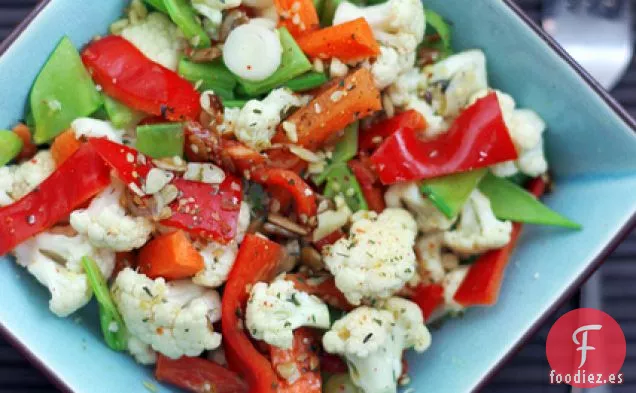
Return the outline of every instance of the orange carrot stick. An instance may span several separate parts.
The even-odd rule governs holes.
[[[70,129],[56,137],[51,147],[51,153],[55,162],[58,168],[64,161],[75,153],[81,146],[81,142],[76,139],[74,131]]]
[[[380,52],[380,48],[367,21],[363,18],[359,18],[352,21],[318,30],[304,35],[296,40],[298,44],[305,54],[313,58],[329,59],[335,57],[345,62],[362,60],[371,57],[377,56]]]
[[[294,124],[297,132],[298,140],[296,144],[310,150],[318,149],[335,134],[354,121],[365,117],[382,108],[379,90],[375,87],[373,77],[367,69],[360,68],[334,84],[330,88],[323,91],[318,95],[307,105],[301,108],[285,120]],[[290,143],[284,131],[279,129],[273,140],[274,143]]]
[[[316,9],[312,0],[275,0],[274,3],[280,18],[279,26],[287,28],[291,35],[295,38],[316,30],[319,28],[319,21]]]
[[[183,231],[178,231],[157,237],[148,243],[141,249],[138,260],[140,272],[154,279],[160,277],[170,280],[184,279],[192,276],[204,268],[204,261],[202,257],[194,247]]]

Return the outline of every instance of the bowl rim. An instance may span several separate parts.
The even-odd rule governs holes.
[[[539,329],[552,314],[557,311],[602,264],[609,255],[636,226],[636,212],[629,219],[614,235],[611,239],[592,260],[581,274],[560,294],[558,298],[545,312],[541,314],[516,342],[506,350],[506,354],[499,359],[488,371],[473,388],[473,392],[477,392],[484,388],[504,366]],[[613,111],[632,131],[636,132],[636,122],[618,102],[550,36],[542,29],[512,0],[503,0],[503,4],[510,8],[517,17],[575,71],[586,83]],[[30,350],[26,344],[21,341],[0,321],[0,334],[36,368],[44,374],[55,387],[64,392],[73,393],[73,389],[68,385],[58,373]],[[52,0],[40,0],[33,9],[0,44],[0,57],[6,52],[44,9],[51,4]]]

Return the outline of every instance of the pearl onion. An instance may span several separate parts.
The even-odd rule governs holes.
[[[281,64],[282,47],[277,33],[258,23],[250,23],[248,24],[240,25],[230,32],[223,48],[223,60],[228,69],[236,75],[247,80],[256,81],[264,80],[275,72]]]

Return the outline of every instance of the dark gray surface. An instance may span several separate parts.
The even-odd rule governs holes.
[[[632,233],[609,259],[603,269],[605,311],[617,319],[623,328],[628,342],[627,361],[623,369],[625,376],[626,384],[612,388],[612,392],[623,393],[636,391],[636,344],[636,315],[634,306],[636,299],[636,263],[636,233]],[[552,386],[548,384],[549,369],[545,356],[545,341],[550,327],[557,318],[577,305],[575,298],[553,315],[533,338],[491,382],[483,392],[488,393],[530,393],[535,392],[564,393],[569,391],[563,386]],[[7,343],[0,338],[0,393],[52,393],[56,391],[41,374]],[[36,0],[0,0],[0,39],[4,38],[37,2]],[[625,107],[632,116],[636,116],[636,61],[621,83],[612,93]],[[516,0],[536,21],[540,16],[540,0]],[[434,393],[456,393],[454,392],[430,392]]]

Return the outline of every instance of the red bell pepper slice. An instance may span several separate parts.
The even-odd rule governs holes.
[[[400,182],[427,179],[490,166],[497,163],[517,159],[518,155],[502,116],[496,93],[491,93],[464,110],[454,122],[448,132],[433,140],[421,140],[417,130],[406,128],[397,131],[378,148],[371,158],[377,169],[381,182],[386,185]]]
[[[223,367],[214,362],[202,358],[190,357],[184,357],[177,359],[171,359],[162,355],[158,355],[155,374],[158,381],[169,383],[191,392],[198,393],[248,393],[248,384],[240,378],[238,374]]]
[[[410,298],[420,307],[425,321],[429,319],[435,310],[444,303],[444,289],[442,285],[434,283],[430,284],[421,284],[415,288]]]
[[[88,142],[102,158],[107,163],[115,170],[117,177],[125,183],[134,191],[143,192],[145,181],[149,172],[154,166],[149,158],[132,148],[109,140],[105,138],[91,138]]]
[[[25,240],[53,226],[107,187],[111,183],[110,168],[90,145],[85,144],[68,159],[49,177],[40,184],[37,188],[15,203],[4,207],[0,208],[0,255],[3,255]]]
[[[355,308],[347,300],[343,293],[335,286],[335,279],[331,277],[315,285],[307,280],[311,278],[311,277],[301,273],[295,274],[286,274],[285,279],[294,283],[294,287],[298,290],[315,296],[321,299],[326,303],[335,308],[346,311],[349,311]]]
[[[176,73],[150,60],[130,42],[119,36],[112,35],[92,42],[85,49],[82,54],[82,60],[97,84],[101,86],[108,95],[122,102],[130,108],[150,114],[163,117],[172,121],[178,121],[198,119],[201,111],[198,93],[190,82],[182,78]]]
[[[225,180],[219,185],[213,185],[205,183],[180,179],[175,179],[173,183],[179,191],[179,197],[170,205],[172,216],[160,222],[164,225],[181,229],[190,233],[207,239],[219,241],[225,243],[230,241],[236,236],[238,220],[242,199],[242,182],[233,175],[227,174]]]
[[[366,156],[359,159],[349,160],[348,165],[361,187],[362,192],[370,210],[380,213],[387,207],[384,199],[384,193],[381,184],[379,184],[377,176],[371,167],[371,164]]]
[[[488,306],[496,304],[503,280],[504,273],[521,231],[522,225],[518,223],[514,223],[510,241],[507,245],[500,249],[490,251],[481,256],[470,268],[465,278],[460,286],[454,296],[454,300],[461,305],[465,307],[474,306]],[[546,185],[542,178],[535,178],[529,185],[529,190],[538,198],[544,193]]]
[[[341,357],[323,352],[319,355],[320,361],[321,370],[329,374],[344,374],[349,372],[348,368],[346,364]]]
[[[359,142],[359,150],[365,152],[371,152],[381,145],[384,140],[399,130],[408,129],[415,131],[425,129],[427,124],[425,118],[418,112],[414,110],[408,110],[373,125],[360,133]]]
[[[294,332],[293,349],[281,349],[274,346],[270,346],[270,354],[272,367],[277,370],[279,366],[285,366],[289,364],[294,363],[300,373],[300,377],[292,383],[282,379],[277,390],[278,393],[321,393],[322,389],[322,381],[319,367],[320,363],[316,352],[319,347],[320,340],[310,329],[299,329]]]
[[[279,384],[279,379],[269,360],[265,357],[254,347],[248,333],[245,329],[243,320],[244,310],[249,294],[248,287],[260,281],[269,281],[275,276],[278,263],[283,258],[284,250],[280,245],[260,236],[248,234],[242,243],[225,287],[222,302],[222,323],[223,343],[227,359],[231,369],[242,374],[248,382],[251,393],[269,393],[276,392],[276,388]]]
[[[286,190],[289,194],[293,196],[299,221],[303,224],[313,223],[312,222],[317,213],[317,205],[315,192],[311,188],[298,174],[293,171],[279,168],[264,168],[253,171],[252,175],[252,179],[257,182],[266,186],[274,186]]]
[[[313,243],[315,247],[318,251],[322,252],[323,248],[324,248],[329,245],[331,245],[338,241],[340,239],[344,237],[345,237],[345,233],[340,229],[338,229],[333,232],[329,234],[321,239]]]

